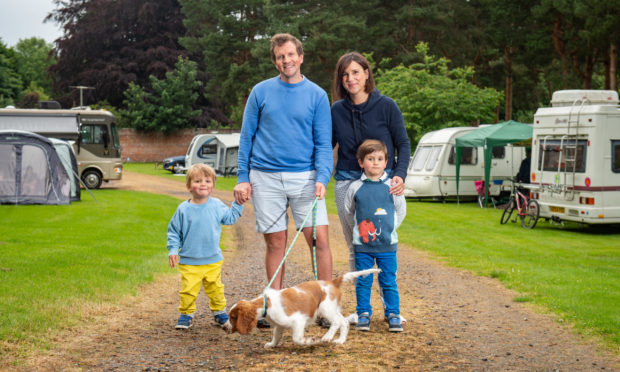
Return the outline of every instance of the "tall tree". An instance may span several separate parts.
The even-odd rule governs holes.
[[[26,39],[20,40],[14,48],[15,52],[14,58],[17,71],[26,87],[33,86],[40,87],[48,96],[51,92],[51,80],[47,73],[47,69],[57,61],[51,53],[52,45],[47,43],[41,38],[33,37]]]
[[[58,56],[58,63],[51,68],[58,78],[53,87],[56,94],[66,104],[75,103],[76,93],[72,96],[72,86],[81,85],[91,86],[96,89],[85,92],[88,103],[92,103],[106,99],[114,106],[121,106],[123,98],[123,93],[131,81],[141,85],[148,84],[150,74],[162,78],[167,71],[172,70],[178,56],[186,54],[176,40],[185,33],[178,1],[174,0],[147,1],[143,0],[54,0],[58,8],[47,18],[64,25],[64,36],[56,41],[55,52]]]
[[[18,98],[22,87],[22,82],[19,75],[16,70],[14,63],[14,58],[15,52],[11,48],[7,48],[5,44],[0,40],[0,107],[4,107],[8,105],[13,105]]]

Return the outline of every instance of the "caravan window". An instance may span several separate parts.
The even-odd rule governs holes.
[[[477,164],[477,148],[473,147],[463,147],[462,150],[461,165],[473,165]],[[456,164],[456,149],[454,145],[452,147],[448,161],[449,164]]]
[[[443,146],[433,146],[425,168],[427,171],[431,171],[434,169],[440,154]]]
[[[211,141],[202,145],[199,154],[200,157],[203,157],[211,155],[216,155],[217,153],[217,141],[214,140],[216,139],[212,139]]]
[[[432,148],[431,146],[418,146],[417,151],[415,152],[411,166],[411,169],[415,171],[419,171],[423,170],[427,160],[431,152]]]
[[[104,125],[86,125],[82,124],[82,144],[107,144],[107,127]]]
[[[616,173],[620,173],[620,140],[613,140],[612,143],[612,171]]]
[[[505,146],[496,146],[492,148],[492,158],[495,159],[504,159],[506,150]]]
[[[539,149],[538,169],[539,170],[549,171],[572,172],[574,166],[574,171],[578,173],[585,172],[587,152],[587,140],[578,140],[576,146],[573,140],[566,141],[554,140],[549,140],[541,142]]]

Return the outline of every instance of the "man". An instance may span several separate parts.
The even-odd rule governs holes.
[[[328,240],[327,217],[324,196],[333,166],[331,142],[331,118],[329,101],[325,91],[302,75],[300,69],[304,56],[301,41],[289,34],[276,34],[271,40],[271,58],[280,75],[257,84],[253,89],[245,107],[238,158],[238,183],[234,189],[235,200],[240,204],[252,198],[256,216],[257,231],[264,234],[266,245],[265,263],[268,280],[272,278],[284,256],[286,250],[288,217],[286,211],[290,205],[296,226],[300,227],[314,200],[318,196],[316,256],[318,280],[332,280],[332,258]],[[312,219],[310,215],[303,229],[303,233],[309,245],[312,245]],[[271,286],[275,289],[284,288],[284,264]]]

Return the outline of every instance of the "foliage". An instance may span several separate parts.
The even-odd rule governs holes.
[[[64,26],[64,36],[56,41],[54,51],[58,58],[58,63],[51,68],[58,78],[53,84],[54,92],[57,98],[65,107],[77,105],[79,93],[72,86],[90,86],[96,88],[84,92],[85,104],[106,100],[115,106],[121,106],[124,92],[131,82],[141,86],[146,86],[150,83],[149,76],[164,77],[165,73],[172,70],[178,56],[187,54],[176,41],[185,32],[179,5],[177,0],[146,1],[138,0],[53,0],[58,8],[47,17]]]
[[[16,70],[14,63],[14,50],[7,48],[0,40],[0,107],[4,107],[8,105],[13,105],[16,99],[17,99],[22,88],[22,82],[20,77]]]
[[[469,81],[473,74],[473,67],[449,69],[448,65],[449,61],[445,58],[439,58],[429,55],[428,44],[420,43],[416,48],[422,62],[412,64],[408,67],[401,65],[389,70],[381,69],[377,71],[376,81],[378,89],[384,94],[394,99],[399,106],[404,117],[406,127],[414,144],[424,133],[446,127],[463,126],[479,123],[495,123],[495,110],[501,100],[502,94],[493,89],[477,87]]]
[[[32,37],[27,39],[23,39],[18,42],[15,47],[15,57],[14,55],[16,69],[24,84],[28,88],[30,92],[37,91],[47,97],[51,94],[51,80],[47,74],[47,69],[56,62],[55,56],[51,53],[52,49],[52,45],[46,43],[43,38]],[[39,89],[32,89],[36,87]]]
[[[21,97],[17,104],[18,108],[38,108],[38,101],[44,101],[49,100],[49,97],[44,89],[38,86],[35,81],[31,81],[29,86],[21,93]]]
[[[125,121],[130,126],[139,130],[169,133],[182,128],[190,127],[191,121],[199,115],[201,111],[191,109],[198,96],[197,88],[202,84],[196,78],[196,64],[186,59],[179,57],[174,70],[166,73],[165,78],[161,80],[154,76],[150,76],[152,93],[132,82],[125,93],[125,104],[127,109],[121,111]]]

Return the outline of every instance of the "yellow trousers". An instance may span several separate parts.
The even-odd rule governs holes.
[[[200,291],[201,283],[202,283],[205,293],[209,299],[209,306],[212,312],[216,312],[224,310],[226,306],[226,301],[224,291],[224,286],[221,280],[221,271],[223,260],[215,263],[206,265],[186,265],[180,264],[178,265],[181,276],[181,284],[179,312],[186,315],[193,314],[196,310],[196,306],[195,301]]]

